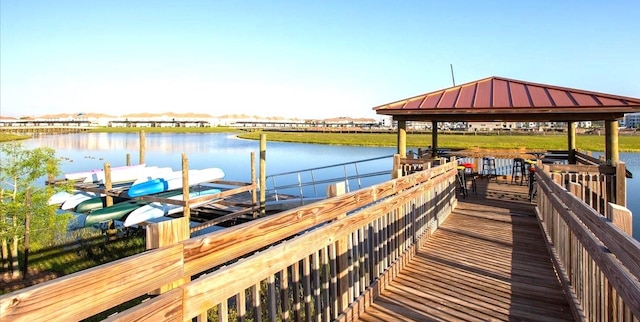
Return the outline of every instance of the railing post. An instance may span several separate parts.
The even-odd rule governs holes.
[[[394,154],[393,159],[393,163],[392,167],[393,167],[391,175],[391,179],[396,179],[402,177],[402,171],[401,158],[399,154]]]
[[[624,162],[619,162],[615,163],[616,173],[615,184],[616,198],[615,203],[621,206],[626,207],[627,203],[626,202],[626,166]]]
[[[174,244],[190,238],[189,218],[185,217],[181,217],[170,220],[151,224],[146,227],[146,246],[147,250],[158,248],[165,246]],[[152,295],[159,295],[190,281],[190,276],[184,276],[184,277],[153,291],[148,294]]]
[[[260,206],[260,215],[263,216],[266,214],[266,154],[266,134],[261,134],[260,139],[260,162],[259,167],[260,177],[259,181],[260,189],[260,194],[259,198]]]
[[[609,218],[613,223],[616,226],[629,235],[632,236],[632,221],[633,223],[632,217],[632,213],[630,210],[623,206],[609,202],[608,205],[608,210]]]
[[[338,294],[338,302],[339,304],[338,311],[343,313],[347,308],[349,304],[349,258],[350,248],[349,250],[348,241],[349,237],[344,237],[336,241],[337,261],[337,270]],[[327,186],[327,197],[334,197],[345,193],[345,188],[344,181]],[[342,214],[335,219],[339,220],[346,217],[346,214]]]

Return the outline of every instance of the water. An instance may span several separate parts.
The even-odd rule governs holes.
[[[146,137],[147,152],[144,160],[148,165],[181,169],[182,153],[186,153],[190,169],[218,167],[225,171],[225,180],[244,182],[250,182],[251,152],[255,152],[256,162],[259,158],[259,141],[239,139],[233,134],[218,133],[196,134],[148,133]],[[58,156],[64,159],[61,165],[62,172],[72,172],[103,168],[105,161],[113,167],[126,165],[126,154],[130,155],[132,165],[139,162],[139,135],[128,133],[91,133],[48,136],[38,137],[25,141],[25,145],[31,147],[47,146],[55,149]],[[266,158],[267,162],[266,174],[268,175],[378,157],[395,153],[396,147],[363,147],[274,142],[267,142]],[[640,153],[620,153],[620,159],[626,163],[629,170],[634,174],[634,178],[627,180],[627,206],[635,215],[633,223],[634,238],[640,239]],[[373,184],[390,179],[386,176],[368,179],[365,185]],[[392,165],[390,158],[373,166],[391,169]]]

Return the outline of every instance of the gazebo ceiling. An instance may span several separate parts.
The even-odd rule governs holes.
[[[394,120],[433,121],[568,121],[613,120],[622,118],[625,113],[640,112],[640,99],[608,94],[516,80],[495,76],[390,103],[373,108],[377,114],[393,116]]]

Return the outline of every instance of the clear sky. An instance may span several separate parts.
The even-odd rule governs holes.
[[[110,114],[180,112],[206,113],[214,116],[243,113],[253,115],[307,118],[350,117],[375,117],[373,107],[412,96],[449,87],[452,83],[450,63],[453,67],[456,83],[460,84],[491,76],[496,76],[640,98],[640,0],[440,1],[280,1],[276,0],[246,1],[135,1],[0,0],[0,115],[13,117],[59,113],[105,113]]]

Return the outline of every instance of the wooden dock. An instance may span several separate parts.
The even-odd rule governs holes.
[[[358,320],[361,321],[480,321],[497,320],[562,321],[573,320],[573,316],[555,272],[540,228],[534,214],[534,205],[528,201],[528,185],[511,184],[509,180],[492,181],[477,179],[477,195],[469,189],[469,196],[459,199],[458,206],[444,223],[420,249],[414,258],[398,275]]]

